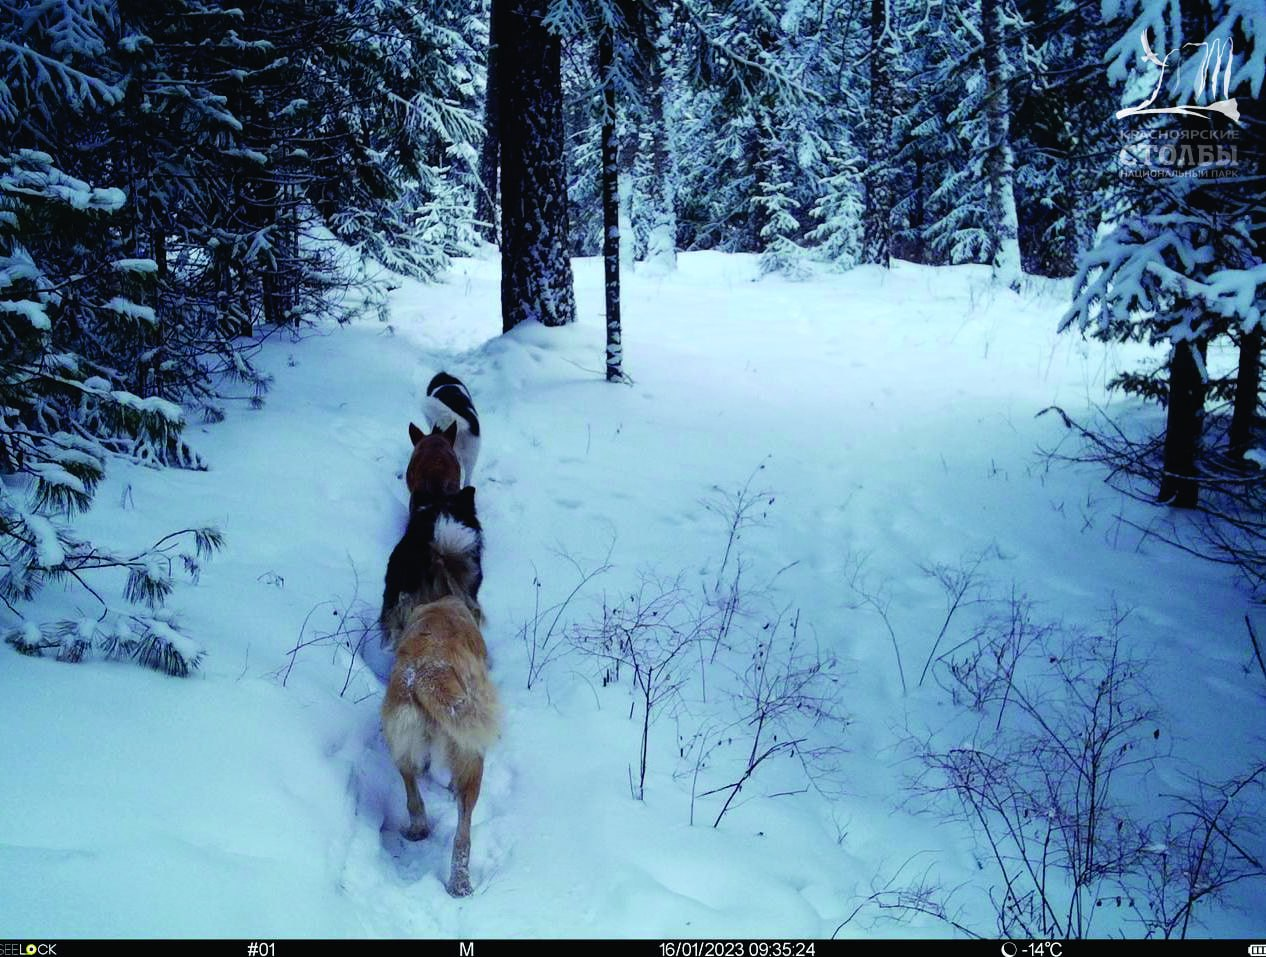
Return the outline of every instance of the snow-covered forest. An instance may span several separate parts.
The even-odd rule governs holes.
[[[1266,433],[1259,412],[1266,275],[1266,6],[1255,0],[0,0],[0,693],[5,701],[0,822],[0,921],[25,937],[1262,937],[1266,923]],[[379,713],[395,665],[379,597],[392,551],[423,508],[446,508],[462,484],[476,489],[483,589],[467,597],[504,713],[470,820],[441,759],[419,780],[431,825],[419,829]],[[410,424],[440,431],[428,385],[443,370],[470,390],[480,451],[452,487],[416,489]],[[448,878],[450,849],[470,830],[469,886]]]

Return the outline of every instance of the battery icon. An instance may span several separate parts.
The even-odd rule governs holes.
[[[1248,952],[1251,957],[1266,957],[1266,944],[1258,943],[1248,945]]]

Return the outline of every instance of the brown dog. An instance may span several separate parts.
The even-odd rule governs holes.
[[[382,707],[382,723],[389,750],[404,783],[410,823],[403,836],[411,840],[423,840],[431,831],[415,777],[429,769],[432,757],[438,757],[452,771],[452,786],[458,799],[459,821],[453,844],[449,892],[456,897],[471,894],[469,871],[471,818],[482,784],[484,756],[499,734],[501,706],[488,672],[486,646],[475,620],[464,601],[451,597],[413,608],[404,629]]]
[[[409,435],[413,445],[413,451],[404,476],[412,500],[421,495],[455,495],[461,488],[461,467],[454,451],[458,428],[455,422],[442,432],[438,426],[426,435],[413,423],[409,423]]]

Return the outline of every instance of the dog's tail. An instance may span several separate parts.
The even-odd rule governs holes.
[[[415,704],[444,734],[460,752],[484,754],[499,737],[502,713],[499,697],[488,670],[482,639],[474,622],[454,607],[461,608],[445,600],[428,606],[424,626],[447,633],[442,652],[424,653],[408,666],[414,669],[412,680],[406,682]],[[459,629],[473,629],[474,633],[458,639]]]
[[[495,687],[492,683],[485,662],[472,652],[463,649],[436,667],[423,689],[420,684],[414,685],[414,700],[419,707],[462,752],[484,754],[500,736],[501,706]]]
[[[463,601],[469,609],[477,625],[483,625],[482,611],[472,592],[471,585],[481,577],[480,566],[480,543],[479,532],[447,516],[442,516],[436,521],[431,547],[433,573],[438,581],[443,582],[446,593]]]
[[[422,401],[422,414],[429,420],[432,427],[437,427],[444,430],[457,422],[459,433],[469,431],[469,423],[446,403],[435,397],[428,395]]]

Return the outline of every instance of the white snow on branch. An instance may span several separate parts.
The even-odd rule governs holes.
[[[20,300],[0,300],[0,311],[18,314],[26,318],[32,327],[40,331],[48,331],[51,327],[51,323],[45,311],[45,304],[27,299]]]
[[[155,260],[146,258],[124,258],[114,262],[114,266],[118,271],[152,274],[157,272],[158,266]]]
[[[141,398],[132,393],[120,390],[111,393],[112,397],[120,404],[146,414],[157,414],[173,425],[179,425],[184,423],[184,415],[180,405],[158,397]]]
[[[87,490],[82,481],[59,464],[48,462],[39,462],[28,465],[29,471],[44,483],[65,487],[86,495]]]
[[[34,539],[34,548],[38,566],[47,569],[61,565],[65,559],[65,553],[54,526],[46,517],[25,511],[20,516],[26,528]]]
[[[136,303],[122,297],[114,297],[106,304],[106,308],[125,316],[147,323],[152,326],[157,324],[158,320],[154,308]]]

